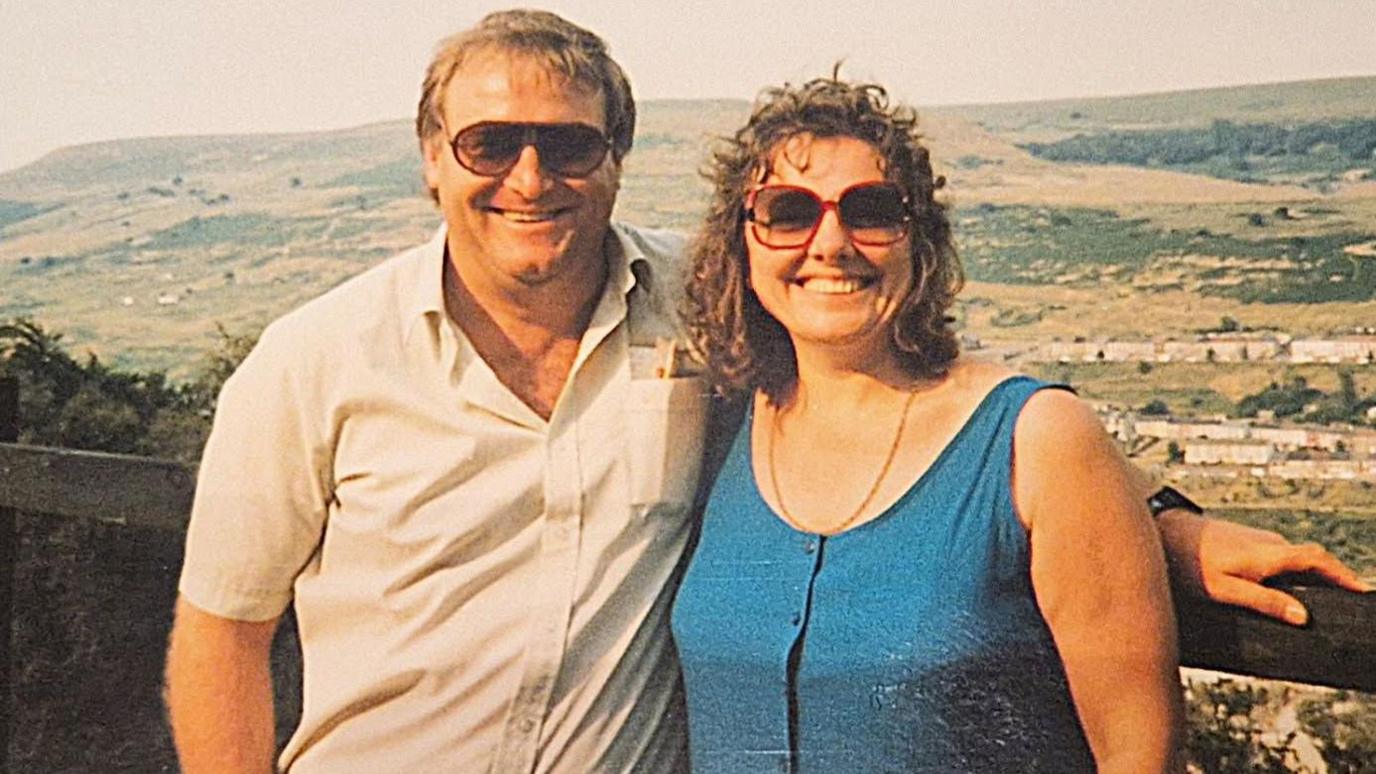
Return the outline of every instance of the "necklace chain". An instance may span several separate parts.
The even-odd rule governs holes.
[[[899,417],[897,429],[882,466],[879,472],[862,501],[848,517],[830,529],[824,531],[807,529],[788,509],[778,480],[775,461],[775,450],[779,433],[779,410],[775,408],[771,417],[768,459],[770,481],[780,513],[789,524],[802,531],[828,535],[838,534],[853,525],[869,506],[878,492],[890,469],[900,444],[906,425],[908,415],[918,391],[914,390],[909,393]]]

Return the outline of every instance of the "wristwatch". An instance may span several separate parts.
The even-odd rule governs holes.
[[[1203,515],[1203,508],[1186,496],[1171,486],[1163,486],[1150,496],[1146,501],[1151,515],[1154,519],[1159,517],[1165,511],[1175,509],[1182,509],[1197,515]]]

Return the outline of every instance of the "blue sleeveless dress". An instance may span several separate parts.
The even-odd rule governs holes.
[[[697,772],[1093,772],[1094,763],[1073,706],[1061,661],[1032,593],[1027,535],[1013,509],[1011,489],[1012,434],[1016,418],[1029,396],[1047,384],[1017,376],[995,387],[929,469],[892,507],[874,520],[832,537],[799,532],[778,518],[761,498],[751,469],[749,420],[741,428],[712,490],[697,547],[673,606],[672,626],[685,677],[693,771]]]

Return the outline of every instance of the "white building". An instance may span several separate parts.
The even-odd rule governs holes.
[[[1156,360],[1156,343],[1149,341],[1108,341],[1103,343],[1101,349],[1104,361],[1113,362],[1135,362]]]
[[[1135,433],[1140,436],[1175,440],[1198,439],[1223,440],[1242,440],[1249,437],[1249,428],[1246,424],[1203,422],[1185,422],[1168,419],[1153,419],[1149,420],[1139,419],[1135,424]]]
[[[1309,432],[1303,427],[1253,427],[1250,434],[1252,438],[1264,440],[1281,449],[1297,449],[1305,447],[1309,439]]]
[[[1183,341],[1167,341],[1162,344],[1159,360],[1163,362],[1208,362],[1210,349],[1207,343],[1194,341],[1189,342]]]
[[[1276,458],[1276,450],[1272,445],[1264,441],[1248,439],[1226,441],[1204,440],[1187,441],[1184,446],[1184,460],[1185,464],[1212,465],[1267,465]]]
[[[1294,339],[1290,345],[1291,361],[1297,363],[1371,363],[1376,362],[1376,336],[1354,336],[1335,339]]]
[[[1103,351],[1101,343],[1084,341],[1078,342],[1068,342],[1052,341],[1042,346],[1039,352],[1040,359],[1047,362],[1093,362],[1103,359]]]
[[[1353,460],[1285,460],[1269,465],[1267,471],[1269,476],[1294,479],[1317,479],[1340,480],[1370,479],[1376,476],[1376,466]]]

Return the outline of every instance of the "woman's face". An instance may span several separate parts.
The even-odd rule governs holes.
[[[751,222],[745,225],[750,284],[763,307],[786,328],[796,347],[807,345],[838,345],[872,347],[877,351],[890,347],[889,325],[913,284],[914,274],[907,235],[889,244],[867,244],[890,238],[868,229],[846,227],[836,206],[827,206],[810,240],[797,247],[773,248],[761,241],[794,243],[793,239],[777,239]],[[870,143],[851,137],[818,137],[803,135],[784,141],[774,152],[769,176],[760,182],[762,186],[787,185],[806,189],[823,202],[836,202],[844,193],[866,183],[885,183],[881,157]],[[851,227],[868,225],[858,217]],[[756,207],[757,220],[764,217]]]

